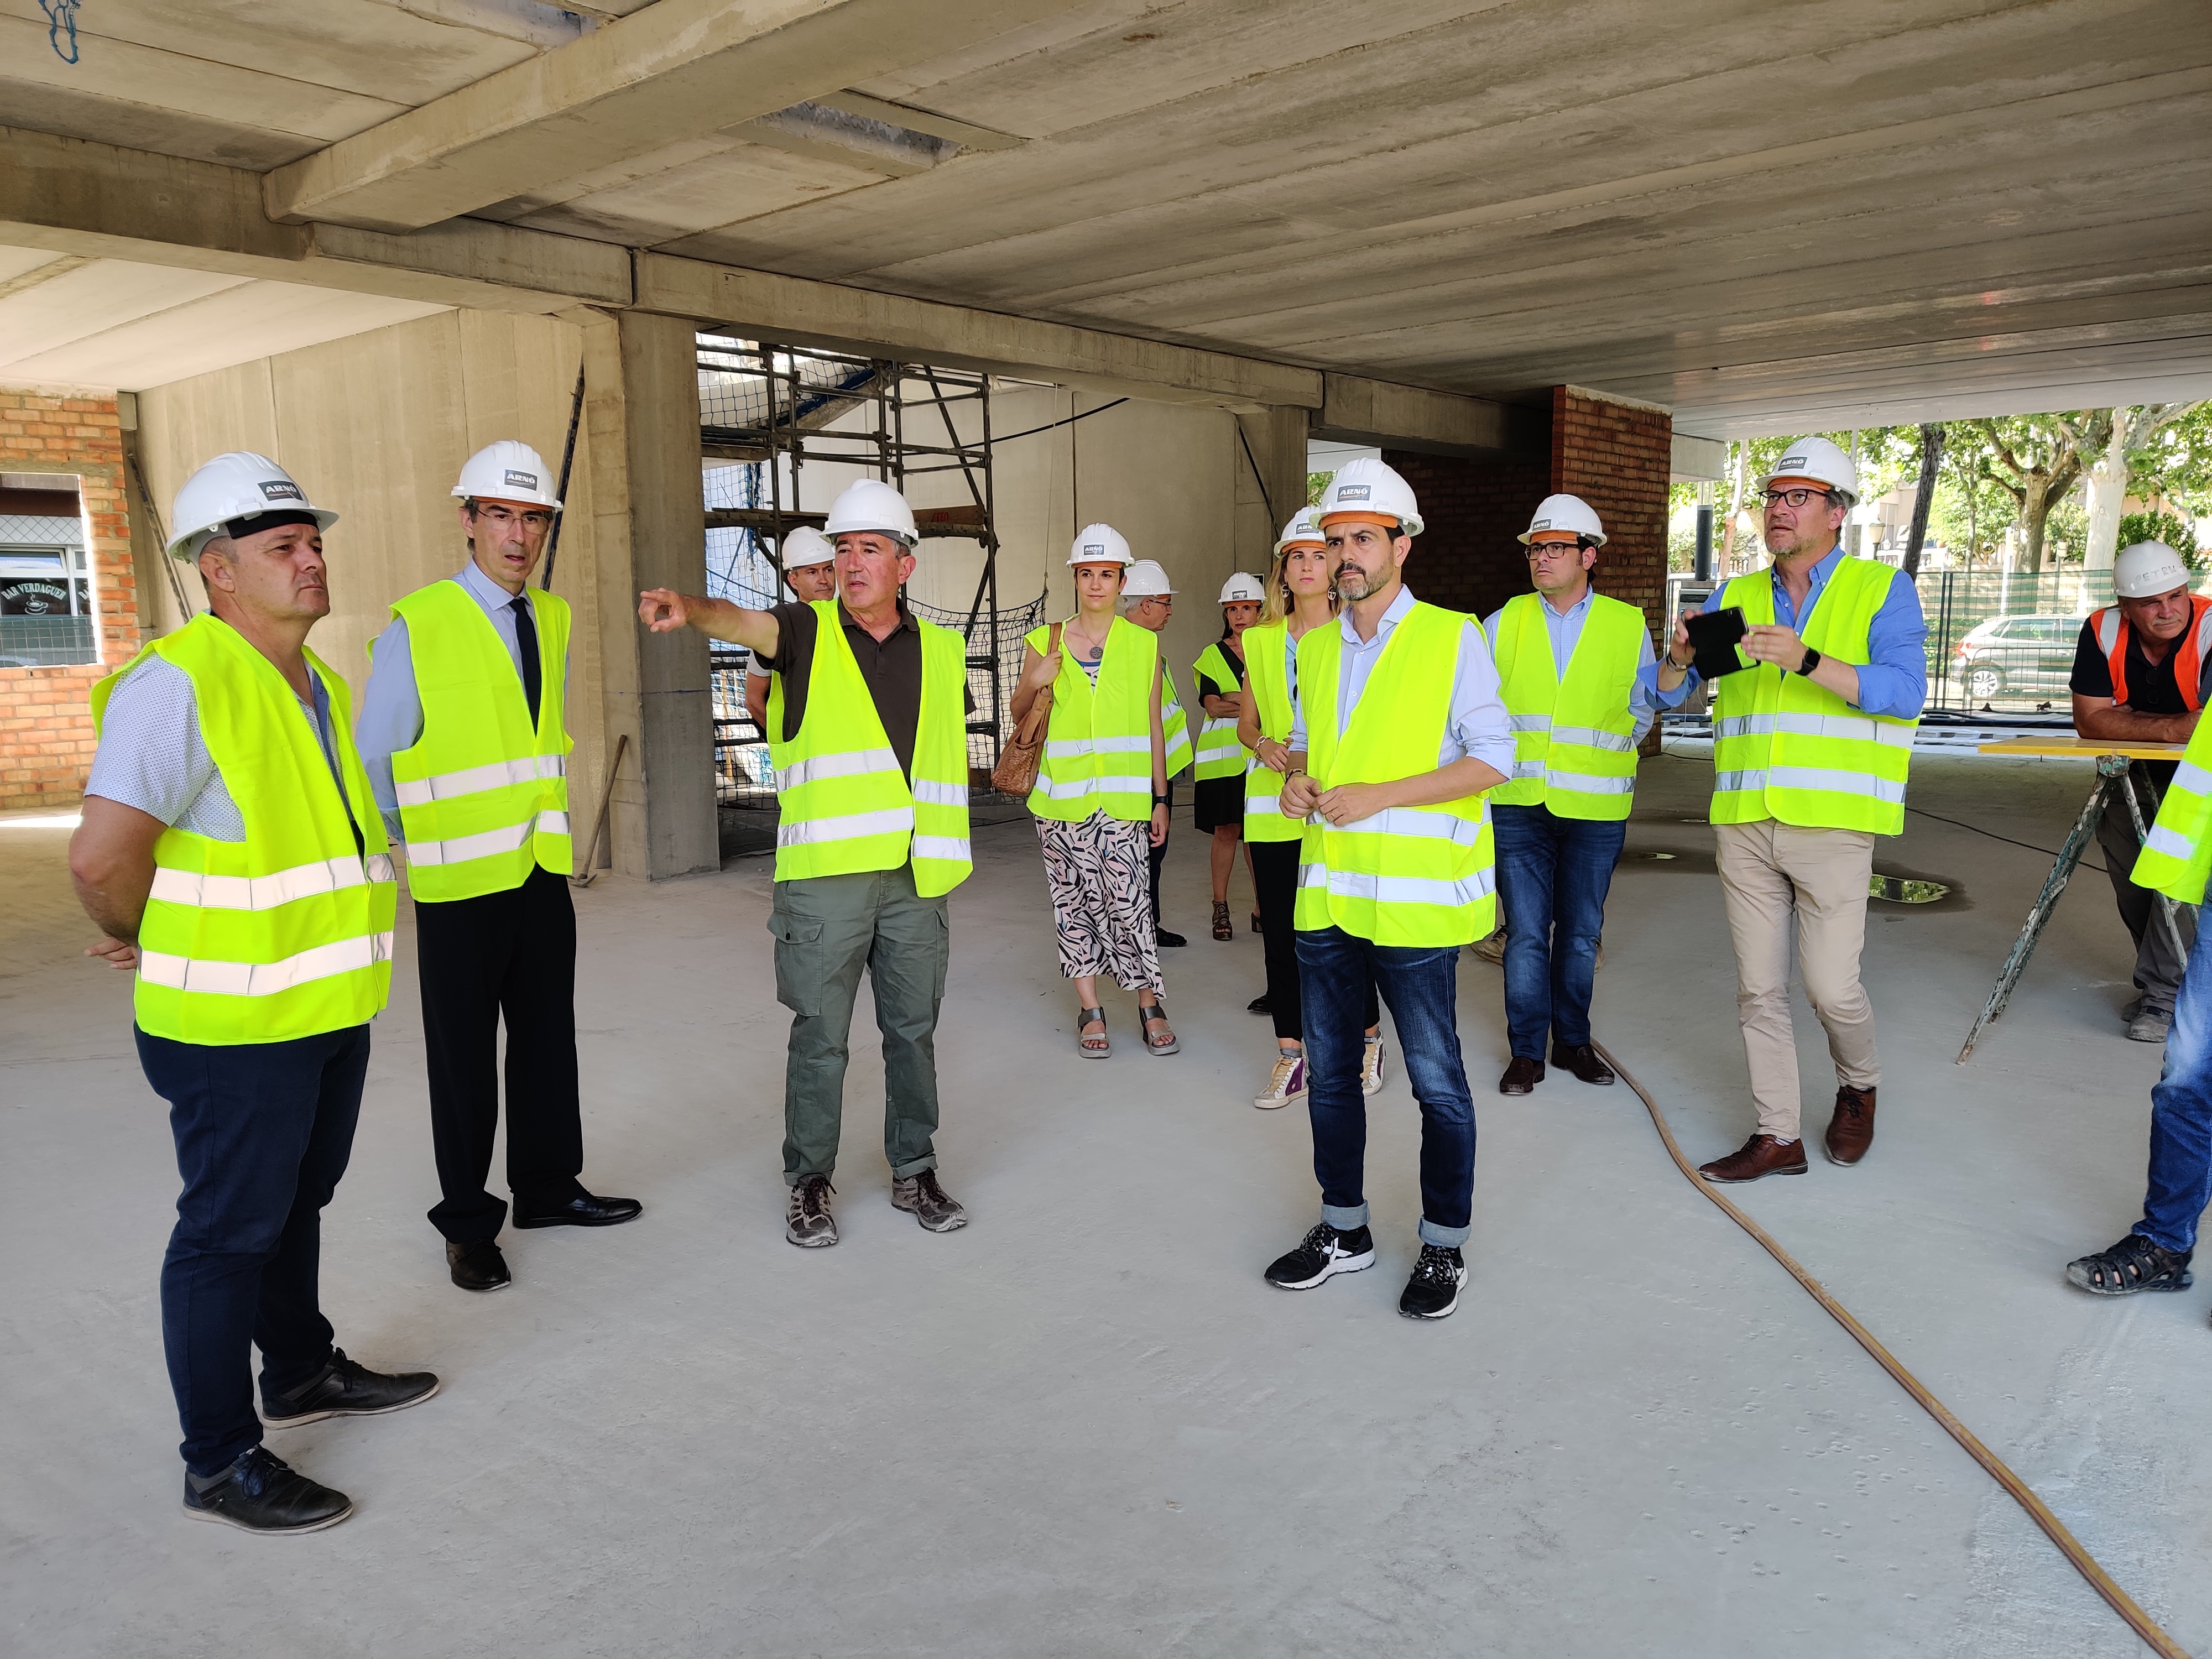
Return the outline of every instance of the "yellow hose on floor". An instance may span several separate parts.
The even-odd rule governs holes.
[[[1763,1247],[2024,1510],[2087,1582],[2153,1650],[2166,1659],[2192,1659],[2112,1577],[2023,1480],[1998,1458],[1774,1239],[1711,1184],[1700,1177],[1681,1152],[1656,1102],[1620,1061],[1602,1045],[1592,1045],[1643,1102],[1672,1161],[1693,1186]]]

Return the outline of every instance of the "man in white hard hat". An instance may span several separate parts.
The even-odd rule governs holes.
[[[2176,551],[2160,542],[2133,544],[2116,556],[2112,573],[2115,603],[2094,612],[2082,625],[2069,684],[2075,729],[2083,738],[2143,743],[2188,743],[2212,686],[2212,600],[2192,592],[2193,576]],[[2176,908],[2170,928],[2153,895],[2131,879],[2139,848],[2134,819],[2124,800],[2113,799],[2100,819],[2097,833],[2122,919],[2137,950],[2132,982],[2136,994],[2122,1013],[2127,1037],[2157,1043],[2166,1040],[2196,923],[2191,911]],[[2119,787],[2133,791],[2145,826],[2148,826],[2175,775],[2175,763],[2136,760]]]
[[[1615,1074],[1592,1046],[1589,1009],[1607,896],[1632,804],[1639,744],[1656,714],[1647,670],[1656,659],[1642,611],[1594,591],[1590,574],[1607,538],[1597,513],[1577,495],[1556,493],[1542,501],[1519,540],[1525,545],[1533,591],[1511,599],[1485,623],[1516,736],[1512,780],[1488,795],[1497,846],[1498,886],[1508,934],[1503,964],[1511,1059],[1498,1086],[1502,1095],[1528,1095],[1545,1076],[1547,1041],[1552,1061],[1588,1085],[1613,1085]]]
[[[1336,625],[1312,628],[1298,643],[1298,700],[1280,796],[1284,814],[1308,820],[1296,908],[1297,954],[1316,1174],[1322,1189],[1322,1217],[1298,1246],[1266,1269],[1270,1284],[1302,1291],[1375,1261],[1363,1179],[1367,1119],[1362,1076],[1369,976],[1391,1012],[1421,1121],[1419,1255],[1398,1306],[1407,1317],[1438,1320],[1452,1313],[1467,1274],[1461,1249],[1470,1234],[1476,1126],[1456,1025],[1456,966],[1461,947],[1489,933],[1495,917],[1492,832],[1485,793],[1510,776],[1514,742],[1483,632],[1469,617],[1414,601],[1401,576],[1422,522],[1411,487],[1381,460],[1361,457],[1335,473],[1322,495],[1320,517],[1342,604]]]
[[[563,719],[570,611],[557,594],[528,590],[561,505],[541,457],[519,441],[499,441],[468,459],[452,492],[469,555],[458,573],[399,599],[376,641],[361,722],[363,755],[386,820],[405,843],[416,923],[433,1145],[441,1195],[428,1218],[444,1238],[449,1275],[456,1287],[483,1293],[507,1286],[512,1275],[496,1239],[509,1206],[486,1188],[500,1117],[499,1028],[506,1025],[507,1181],[517,1229],[620,1224],[641,1212],[636,1200],[598,1196],[585,1188],[574,1000],[576,926],[568,878],[574,866],[565,771],[572,744]]]
[[[1808,1170],[1800,1129],[1799,1071],[1790,1003],[1790,948],[1794,924],[1805,990],[1827,1036],[1838,1086],[1823,1147],[1832,1163],[1855,1166],[1871,1146],[1879,1072],[1873,1011],[1859,975],[1873,850],[1879,836],[1901,833],[1912,734],[1925,699],[1924,625],[1914,584],[1887,564],[1844,556],[1838,538],[1859,489],[1855,465],[1833,442],[1814,436],[1793,441],[1762,484],[1770,569],[1737,575],[1715,592],[1704,610],[1740,609],[1748,628],[1739,649],[1751,665],[1720,677],[1715,688],[1716,786],[1710,814],[1738,970],[1738,1011],[1759,1122],[1739,1151],[1700,1166],[1705,1180],[1731,1183]],[[1676,705],[1697,678],[1686,627],[1678,619],[1666,657],[1650,672],[1661,706]]]
[[[182,1189],[161,1280],[162,1337],[182,1427],[186,1514],[260,1533],[310,1532],[345,1519],[351,1500],[293,1470],[264,1447],[264,1429],[388,1412],[426,1400],[439,1386],[430,1373],[377,1374],[345,1356],[319,1304],[319,1221],[349,1158],[370,1049],[369,1023],[388,998],[396,886],[385,836],[351,733],[346,684],[304,642],[331,606],[321,534],[337,520],[271,459],[244,453],[219,455],[189,478],[174,502],[171,556],[198,564],[210,609],[150,645],[92,693],[100,739],[70,858],[79,900],[106,936],[87,952],[136,974],[136,1046],[149,1084],[167,1102]],[[260,1413],[255,1412],[252,1350],[261,1350]]]
[[[836,599],[835,547],[823,533],[808,526],[800,526],[787,533],[778,550],[782,562],[784,584],[799,603],[808,604]],[[765,732],[766,712],[773,675],[755,660],[745,678],[744,704],[754,726]]]
[[[946,895],[969,874],[965,644],[957,634],[915,617],[902,597],[918,538],[912,509],[889,483],[862,479],[833,501],[824,529],[836,545],[838,599],[757,610],[660,588],[640,594],[639,617],[657,634],[687,627],[750,648],[776,677],[768,727],[781,804],[771,930],[779,999],[793,1014],[787,1052],[784,1156],[787,1240],[805,1249],[838,1242],[831,1206],[853,1008],[863,969],[872,979],[886,1071],[885,1154],[892,1181],[890,1201],[934,1233],[964,1226],[968,1213],[940,1185],[933,1137],[939,1118],[933,1041],[950,957]]]
[[[1140,559],[1127,567],[1117,606],[1121,616],[1156,635],[1161,634],[1172,616],[1175,591],[1163,567],[1156,560]],[[1176,777],[1191,763],[1194,752],[1188,720],[1173,684],[1171,667],[1163,654],[1162,717],[1166,745],[1167,804],[1171,821]],[[1164,838],[1151,848],[1152,909],[1157,943],[1161,948],[1187,946],[1188,937],[1160,927],[1160,878],[1168,844]]]

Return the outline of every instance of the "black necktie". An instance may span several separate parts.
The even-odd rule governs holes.
[[[533,726],[538,723],[542,683],[538,640],[532,614],[525,597],[518,596],[512,601],[524,687]]]

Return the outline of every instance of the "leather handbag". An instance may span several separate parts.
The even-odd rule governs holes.
[[[1049,682],[1037,695],[1029,710],[1006,743],[991,775],[992,789],[1007,796],[1025,797],[1036,786],[1051,712],[1053,689]],[[1060,650],[1062,623],[1051,624],[1047,656],[1055,653]]]

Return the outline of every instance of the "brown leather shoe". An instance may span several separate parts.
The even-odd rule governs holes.
[[[1565,1046],[1554,1043],[1551,1055],[1551,1063],[1566,1070],[1585,1084],[1607,1085],[1616,1082],[1615,1073],[1598,1054],[1592,1045]]]
[[[1534,1086],[1545,1077],[1545,1066],[1540,1060],[1515,1056],[1499,1080],[1498,1089],[1501,1095],[1524,1096],[1532,1092]]]
[[[1843,1084],[1838,1089],[1835,1110],[1826,1133],[1824,1145],[1826,1155],[1832,1163],[1844,1166],[1856,1165],[1869,1148],[1874,1136],[1876,1089],[1858,1090]]]
[[[1755,1132],[1738,1152],[1702,1165],[1698,1173],[1709,1182],[1729,1183],[1749,1182],[1776,1174],[1803,1174],[1808,1168],[1802,1139],[1784,1142],[1769,1134]]]

